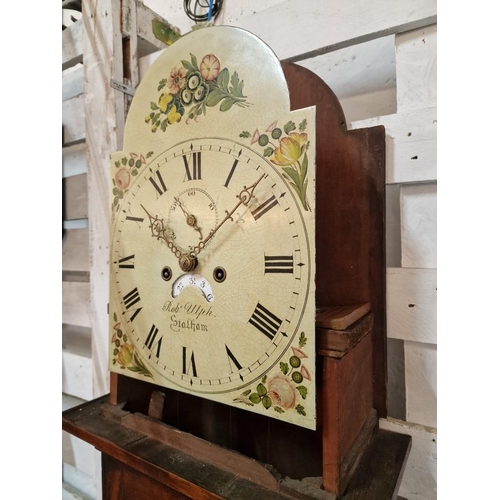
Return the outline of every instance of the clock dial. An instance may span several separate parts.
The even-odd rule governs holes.
[[[277,167],[245,145],[220,138],[201,138],[182,142],[151,159],[147,167],[139,172],[124,196],[114,224],[111,253],[111,285],[121,334],[127,336],[132,351],[140,360],[140,369],[160,384],[200,395],[239,394],[244,388],[252,386],[277,365],[298,336],[305,309],[308,304],[312,272],[310,240],[300,205]],[[120,361],[113,366],[120,369]]]

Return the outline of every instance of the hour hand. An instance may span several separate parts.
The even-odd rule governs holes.
[[[185,209],[179,197],[174,198],[174,199],[183,212],[186,218],[186,223],[200,234],[200,238],[198,239],[202,240],[203,238],[202,231],[201,233],[201,228],[198,226],[196,217]]]

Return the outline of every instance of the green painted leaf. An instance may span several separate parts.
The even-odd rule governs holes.
[[[264,375],[262,379],[262,383],[265,384],[267,380],[267,375]]]
[[[219,109],[223,112],[227,111],[234,105],[236,101],[230,98],[225,98],[227,99],[223,100],[221,104]]]
[[[151,109],[154,110],[158,110],[159,108],[159,107],[155,102],[151,102],[150,105]]]
[[[301,180],[299,174],[291,167],[283,167],[283,169],[292,180],[294,184],[298,187],[301,185]]]
[[[308,391],[306,387],[304,386],[298,386],[297,389],[300,394],[302,398],[302,399],[306,399],[307,393]]]
[[[303,416],[306,416],[306,413],[304,407],[301,405],[297,405],[295,408],[298,413]]]
[[[227,94],[229,94],[228,86],[229,80],[229,72],[227,68],[224,68],[219,74],[217,78],[217,82],[220,89],[224,91]]]
[[[307,175],[308,167],[308,158],[307,153],[306,153],[302,162],[300,172],[301,170],[301,184],[303,184],[305,179]]]
[[[274,153],[274,149],[271,147],[267,147],[264,151],[263,153],[265,157],[270,157]]]
[[[191,53],[191,63],[196,72],[197,70],[198,72],[198,67],[199,67],[196,56],[195,55]]]
[[[304,347],[306,345],[307,339],[305,335],[305,332],[301,332],[299,339],[299,343],[300,347]]]
[[[120,191],[116,186],[114,189],[113,187],[113,194],[117,196],[119,195]]]
[[[284,375],[286,375],[288,373],[289,369],[288,363],[280,362],[280,368]]]
[[[167,119],[164,119],[161,123],[160,129],[161,128],[164,133],[167,127],[167,123],[168,125]]]
[[[277,406],[274,406],[274,410],[279,413],[281,413],[279,414],[285,413],[285,409],[284,411],[281,407]]]
[[[262,399],[262,403],[265,408],[268,409],[272,406],[272,401],[270,397],[268,396],[264,396]]]
[[[307,125],[307,121],[305,118],[299,125],[299,131],[302,132],[306,129]]]
[[[185,60],[182,60],[181,63],[188,72],[193,71],[197,71],[197,68],[193,67],[191,63]]]
[[[250,389],[246,390],[246,391],[241,394],[246,397],[247,396],[251,393],[251,389]]]
[[[265,386],[261,383],[259,383],[257,387],[257,392],[259,396],[265,396],[263,395],[267,394],[267,390]]]
[[[220,101],[226,97],[226,95],[224,92],[217,88],[216,88],[210,92],[207,97],[205,103],[206,101],[206,106],[211,107],[216,106]]]
[[[252,403],[257,404],[259,403],[261,399],[259,395],[260,394],[255,393],[251,393],[253,394],[250,394],[249,399]]]
[[[244,132],[240,133],[239,137],[245,138],[249,138],[251,134],[247,131],[242,131]]]
[[[295,123],[291,121],[290,121],[285,124],[284,129],[285,133],[288,134],[294,130],[296,129]]]

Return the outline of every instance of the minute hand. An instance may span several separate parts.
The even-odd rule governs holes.
[[[248,187],[244,186],[241,192],[236,196],[239,200],[235,207],[230,211],[226,211],[226,215],[218,225],[212,230],[210,232],[206,238],[197,245],[193,250],[196,256],[214,236],[217,232],[227,220],[233,220],[232,216],[237,209],[242,205],[248,206],[248,204],[253,197],[253,194],[256,188],[260,181],[264,178],[265,174],[263,174],[255,183]]]

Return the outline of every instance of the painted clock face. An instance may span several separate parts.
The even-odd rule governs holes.
[[[287,84],[281,65],[272,50],[255,36],[238,28],[219,26],[193,31],[165,50],[150,67],[137,88],[127,116],[122,151],[114,152],[111,159],[110,299],[109,304],[110,337],[109,368],[114,372],[313,429],[316,425],[315,388],[315,107],[291,111]],[[252,54],[251,58],[242,59],[241,54]]]
[[[255,385],[278,364],[300,334],[300,326],[308,299],[312,268],[310,240],[299,203],[276,166],[247,146],[226,139],[205,137],[181,142],[161,153],[139,172],[122,200],[111,241],[111,284],[119,326],[116,330],[115,349],[118,355],[136,357],[135,370],[163,385],[203,396],[236,392]],[[131,351],[123,353],[123,335]]]

